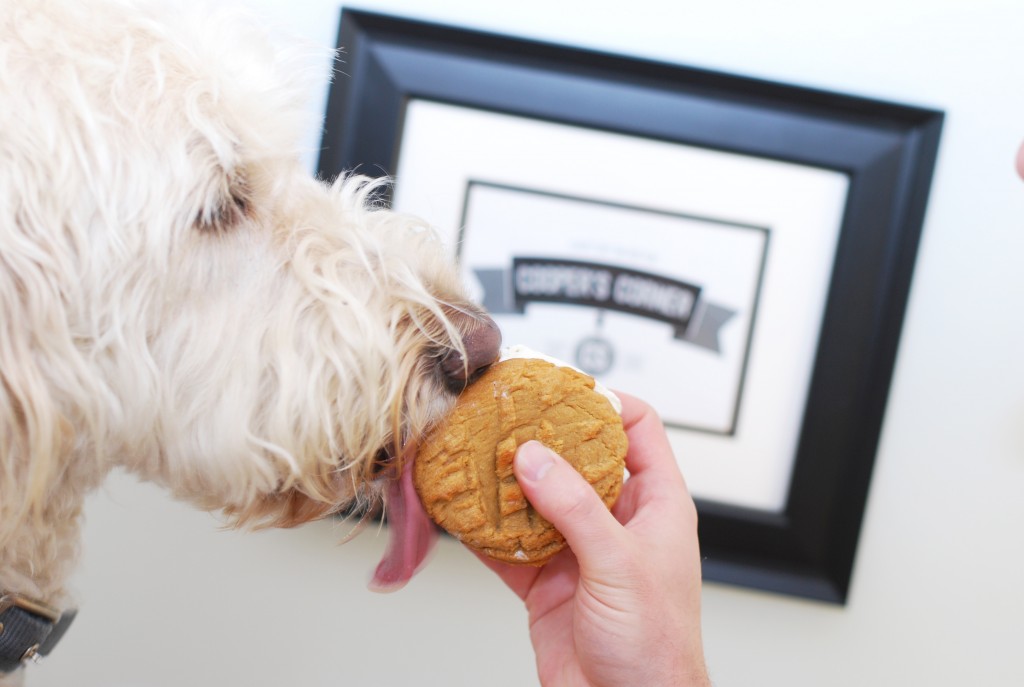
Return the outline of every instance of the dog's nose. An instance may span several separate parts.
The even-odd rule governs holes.
[[[450,389],[457,392],[463,389],[474,380],[490,365],[498,359],[502,336],[497,324],[486,314],[467,316],[467,322],[463,324],[462,344],[465,350],[465,359],[459,351],[453,351],[441,360],[441,370]]]

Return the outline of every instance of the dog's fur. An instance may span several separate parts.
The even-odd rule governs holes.
[[[307,122],[303,59],[268,47],[263,37],[237,15],[195,17],[178,7],[167,15],[114,1],[5,0],[0,7],[0,411],[0,586],[60,607],[67,604],[65,582],[75,559],[82,499],[116,465],[167,487],[173,494],[205,509],[225,511],[233,524],[290,526],[375,498],[381,489],[373,464],[383,448],[402,444],[449,409],[452,397],[437,369],[439,360],[459,343],[476,310],[466,300],[446,251],[433,233],[414,220],[374,207],[374,184],[354,177],[326,185],[303,170],[298,146]]]

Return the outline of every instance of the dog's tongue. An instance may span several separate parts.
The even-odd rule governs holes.
[[[410,451],[405,459],[401,476],[389,483],[387,494],[387,508],[389,531],[389,541],[385,554],[377,567],[369,586],[372,591],[389,592],[402,588],[414,575],[428,556],[438,537],[437,531],[423,508],[412,483],[411,461],[414,454]]]

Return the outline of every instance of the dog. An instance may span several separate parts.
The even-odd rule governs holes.
[[[399,587],[423,560],[429,532],[403,469],[417,436],[447,413],[463,386],[497,357],[501,334],[483,310],[468,299],[448,249],[425,223],[382,207],[380,182],[354,176],[321,182],[302,168],[300,143],[307,124],[305,51],[275,48],[259,24],[234,14],[146,7],[116,0],[6,0],[0,7],[0,434],[0,624],[0,650],[17,632],[43,624],[21,656],[0,658],[0,682],[19,682],[21,662],[47,651],[73,604],[65,585],[76,560],[83,498],[113,469],[122,468],[203,509],[223,512],[236,527],[293,526],[342,511],[364,512],[383,502],[396,539],[377,571],[378,587]]]

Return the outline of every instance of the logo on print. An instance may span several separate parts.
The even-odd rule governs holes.
[[[477,286],[479,299],[501,326],[506,343],[523,344],[573,364],[610,387],[641,396],[653,403],[667,425],[720,434],[734,433],[769,235],[766,228],[567,195],[472,181],[467,188],[459,254],[468,281]]]

